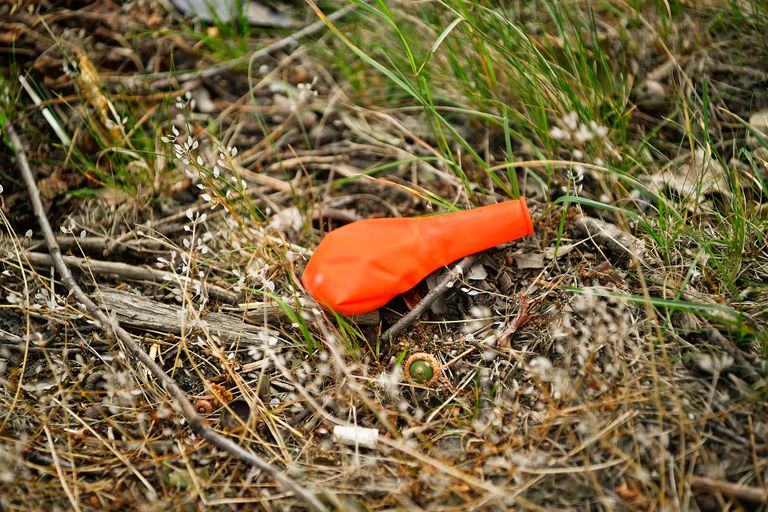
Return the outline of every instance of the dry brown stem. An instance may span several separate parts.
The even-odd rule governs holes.
[[[119,321],[124,324],[137,329],[161,332],[170,332],[178,335],[182,333],[181,318],[182,309],[177,306],[168,305],[139,295],[102,287],[99,291],[99,296],[107,309],[113,311]],[[243,323],[241,318],[225,313],[212,312],[205,316],[205,330],[209,333],[227,341],[250,340],[255,344],[260,341],[259,335],[263,332],[265,328],[249,325]],[[188,331],[192,330],[196,325],[190,322],[187,326]]]
[[[743,485],[701,476],[693,476],[689,477],[689,485],[695,489],[699,489],[710,492],[716,492],[742,500],[754,503],[768,504],[768,489]]]
[[[463,258],[452,270],[448,272],[434,288],[429,291],[417,305],[382,334],[382,339],[386,341],[392,341],[419,318],[422,313],[447,292],[450,287],[472,266],[479,256],[475,254]]]
[[[64,256],[59,254],[66,265],[77,267],[85,271],[97,274],[106,274],[115,275],[128,280],[159,282],[165,282],[176,278],[185,282],[190,286],[198,283],[197,281],[181,276],[174,277],[170,272],[153,269],[149,267],[139,266],[118,262],[112,262],[73,256]],[[240,297],[237,293],[231,292],[215,285],[203,286],[211,297],[217,300],[231,304],[236,304],[240,301]],[[55,255],[33,252],[25,252],[24,257],[33,265],[39,267],[55,265]]]

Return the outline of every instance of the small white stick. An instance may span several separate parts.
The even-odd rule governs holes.
[[[368,428],[353,426],[338,426],[334,426],[333,433],[334,440],[342,444],[353,446],[358,446],[368,448],[375,448],[378,440],[379,433],[378,429]]]

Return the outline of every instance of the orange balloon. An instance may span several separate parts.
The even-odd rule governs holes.
[[[459,212],[416,218],[380,218],[357,221],[332,231],[325,236],[312,255],[302,276],[303,285],[321,304],[341,314],[350,315],[365,313],[381,307],[397,295],[413,287],[435,270],[463,257],[532,234],[533,226],[524,197],[496,204]]]

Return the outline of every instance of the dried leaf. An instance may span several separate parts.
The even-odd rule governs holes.
[[[447,306],[445,302],[444,298],[441,297],[434,301],[430,307],[430,309],[434,314],[439,315],[445,314],[447,311]],[[429,290],[433,289],[438,284],[442,274],[441,272],[434,272],[426,277],[426,283]]]
[[[120,136],[120,131],[117,125],[110,115],[110,110],[114,110],[109,101],[102,92],[100,87],[101,79],[98,72],[88,56],[81,52],[78,52],[78,65],[79,73],[76,78],[75,81],[86,102],[92,106],[96,112],[101,126],[99,127],[100,136],[113,142],[119,141]]]
[[[409,310],[412,310],[423,298],[416,287],[412,289],[407,291],[402,294],[402,296]]]
[[[371,139],[391,145],[396,146],[400,146],[400,139],[388,131],[382,126],[372,125],[362,115],[353,115],[343,110],[340,115],[341,120],[345,126],[349,127],[352,131],[366,139]]]
[[[498,286],[500,290],[503,294],[507,294],[511,290],[513,286],[513,282],[508,272],[503,272],[499,278]]]
[[[488,276],[488,274],[484,267],[481,263],[476,263],[470,268],[468,273],[465,275],[468,280],[478,281],[485,280]]]
[[[616,488],[617,494],[622,498],[627,501],[634,501],[641,497],[641,493],[639,488],[635,484],[629,485],[625,482]]]
[[[757,137],[760,137],[765,140],[768,140],[768,109],[764,109],[752,114],[749,119],[749,124],[751,129],[747,135],[747,143],[749,147],[756,148],[762,146],[762,141]]]
[[[521,253],[513,255],[513,259],[518,268],[523,269],[540,269],[544,267],[544,253]]]
[[[623,231],[615,225],[599,219],[585,216],[581,216],[574,219],[574,226],[577,232],[581,232],[584,236],[591,237],[599,245],[608,251],[617,256],[625,258],[633,255],[638,258],[642,258],[645,252],[645,246],[643,241],[630,234]]]
[[[695,152],[692,160],[684,163],[676,168],[668,168],[650,177],[649,189],[656,194],[662,194],[666,190],[670,190],[683,197],[695,200],[697,202],[703,202],[706,194],[718,193],[730,196],[729,188],[725,170],[721,164],[700,149]]]
[[[221,426],[224,430],[237,432],[244,428],[244,425],[247,425],[252,416],[255,412],[247,401],[240,399],[231,402],[225,407],[220,416],[220,422]]]

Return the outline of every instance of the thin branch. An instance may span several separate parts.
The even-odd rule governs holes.
[[[63,251],[81,251],[87,254],[99,254],[106,255],[107,248],[113,244],[114,240],[108,237],[94,236],[89,236],[82,238],[74,236],[57,236],[57,241]],[[148,240],[134,240],[116,244],[117,245],[113,252],[122,253],[128,253],[138,255],[155,255],[162,252],[166,252],[167,248],[159,242]],[[43,246],[45,242],[42,240],[33,239],[31,240],[24,240],[24,247],[28,250],[35,250]]]
[[[262,471],[315,510],[326,511],[325,507],[316,496],[265,460],[211,429],[189,401],[184,392],[121,326],[118,321],[109,317],[78,285],[64,260],[52,229],[46,215],[35,180],[20,139],[11,125],[7,122],[5,128],[12,144],[20,173],[26,185],[38,223],[42,231],[55,267],[66,287],[89,314],[99,321],[104,329],[111,331],[124,345],[131,354],[155,377],[174,399],[182,414],[194,432],[210,443]]]
[[[195,205],[192,209],[185,209],[165,217],[136,226],[141,230],[154,231],[167,235],[174,230],[173,223],[183,219],[189,215],[191,210],[197,212],[201,212],[213,208],[216,203],[210,202]],[[103,255],[106,256],[117,250],[120,245],[126,243],[137,234],[135,230],[129,230],[110,242],[103,251]],[[160,227],[165,225],[165,229]],[[170,230],[168,226],[170,223]]]
[[[100,287],[97,295],[107,309],[113,311],[120,323],[125,326],[142,330],[167,333],[182,334],[182,324],[181,320],[185,311],[179,306],[171,305],[160,302],[138,295],[106,287]],[[196,318],[189,318],[187,322],[187,330],[193,327],[199,327],[208,333],[230,342],[242,341],[244,343],[255,344],[261,341],[263,333],[268,333],[275,336],[276,332],[261,326],[245,324],[242,317],[220,312],[211,312],[206,314],[204,318],[205,326],[198,325]],[[271,308],[279,308],[276,304]]]
[[[479,254],[473,254],[462,259],[452,270],[448,272],[438,284],[428,292],[426,296],[410,311],[402,317],[381,335],[384,341],[392,341],[420,317],[420,315],[438,299],[444,295],[453,284],[465,274],[478,258]]]
[[[199,284],[203,290],[207,290],[208,295],[217,300],[231,304],[237,304],[241,302],[240,295],[215,285],[206,285],[199,281],[181,276],[174,276],[171,272],[157,270],[149,267],[132,265],[119,262],[112,262],[72,256],[61,256],[65,264],[98,274],[113,274],[128,280],[157,282],[161,283],[178,279],[186,282],[191,285]],[[23,256],[33,265],[39,267],[55,265],[54,255],[34,252],[24,252]]]
[[[710,492],[718,492],[728,496],[753,503],[768,504],[768,490],[764,488],[743,485],[711,478],[698,476],[690,476],[688,480],[692,489],[699,489]]]

